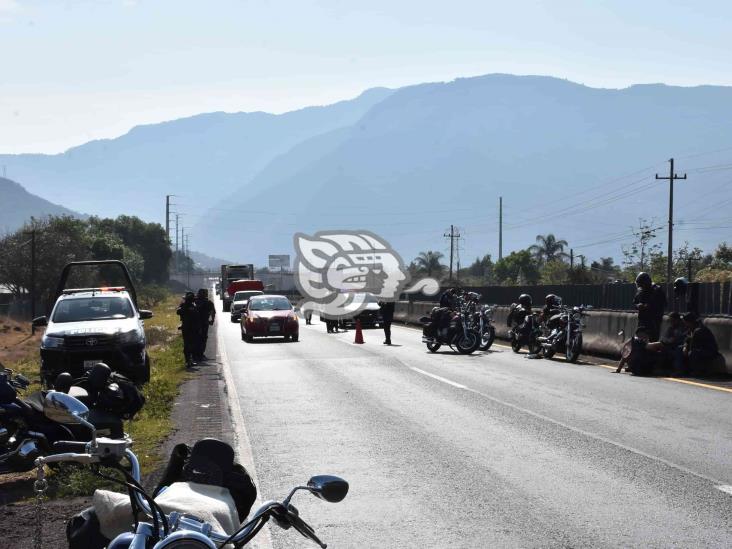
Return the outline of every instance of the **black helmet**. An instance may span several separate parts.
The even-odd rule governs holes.
[[[675,296],[682,296],[686,294],[688,283],[687,278],[681,277],[675,280],[673,284],[673,288]]]
[[[651,285],[652,281],[651,277],[648,273],[644,272],[640,272],[637,276],[635,282],[637,286],[641,286]]]
[[[526,294],[521,294],[519,297],[518,302],[524,307],[531,307],[532,303],[532,299],[530,295]]]
[[[545,298],[545,304],[548,306],[556,306],[558,305],[560,300],[559,299],[557,295],[553,294],[548,294]]]

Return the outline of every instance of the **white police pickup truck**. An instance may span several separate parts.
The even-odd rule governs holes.
[[[95,364],[101,362],[138,384],[146,383],[150,376],[150,362],[146,350],[146,341],[143,321],[152,317],[152,311],[137,309],[135,289],[122,286],[91,288],[63,289],[66,277],[62,277],[56,302],[49,316],[37,317],[33,322],[35,326],[45,326],[46,330],[41,340],[41,376],[47,386],[51,386],[59,373],[68,372],[74,377],[79,377]],[[73,265],[99,263],[95,262],[78,262]],[[108,261],[102,264],[120,263]]]

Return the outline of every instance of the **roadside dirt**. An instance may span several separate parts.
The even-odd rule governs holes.
[[[38,330],[34,336],[30,335],[30,322],[20,322],[4,317],[0,317],[0,363],[5,364],[29,358],[37,354],[42,334],[42,330]]]

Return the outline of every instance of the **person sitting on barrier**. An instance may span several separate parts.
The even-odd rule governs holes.
[[[682,372],[684,363],[683,356],[683,347],[688,335],[688,330],[682,320],[681,315],[677,312],[673,312],[668,315],[668,326],[660,341],[661,346],[659,350],[663,356],[662,361],[673,368],[674,372]]]
[[[681,375],[687,376],[693,371],[697,371],[707,369],[720,355],[715,337],[711,330],[702,323],[698,315],[694,313],[688,313],[684,315],[683,320],[689,331],[689,335],[683,348],[683,368]]]

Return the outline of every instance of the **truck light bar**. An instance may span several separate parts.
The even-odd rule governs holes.
[[[114,287],[108,287],[86,288],[79,288],[65,289],[61,292],[65,295],[77,293],[90,292],[116,292],[125,291],[127,287],[121,286],[116,286]]]

